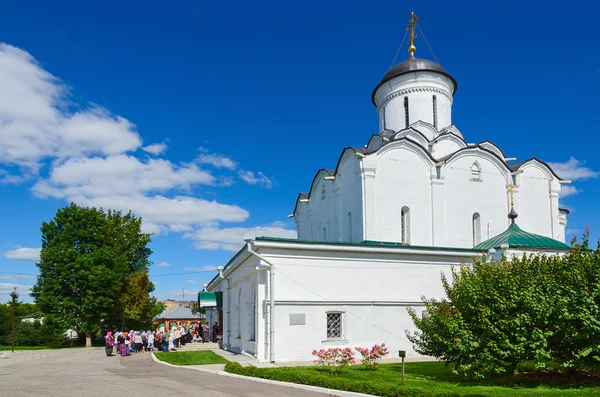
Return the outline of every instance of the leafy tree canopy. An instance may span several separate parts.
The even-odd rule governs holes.
[[[115,312],[122,307],[118,304],[124,298],[128,288],[131,292],[133,274],[145,274],[146,283],[138,287],[146,291],[145,298],[153,289],[147,275],[151,251],[147,246],[150,241],[150,235],[141,233],[141,219],[129,213],[125,214],[119,211],[111,211],[105,212],[101,209],[82,207],[73,204],[58,210],[53,220],[42,223],[42,247],[38,266],[40,274],[31,294],[41,310],[47,315],[53,317],[66,328],[73,327],[79,332],[86,334],[87,344],[91,345],[91,334],[97,330],[100,323],[104,322],[108,327],[112,321],[121,316]],[[140,306],[127,314],[139,315]]]
[[[585,233],[582,244],[574,244],[573,249],[563,257],[534,254],[499,262],[488,262],[483,258],[452,272],[451,281],[441,276],[447,298],[442,300],[423,300],[429,316],[419,317],[413,309],[409,312],[418,331],[407,335],[417,352],[438,358],[454,365],[455,371],[466,378],[480,378],[513,374],[519,365],[526,361],[533,361],[537,368],[543,368],[548,362],[559,363],[564,369],[597,370],[600,363],[600,249],[592,250],[588,248],[589,231]]]

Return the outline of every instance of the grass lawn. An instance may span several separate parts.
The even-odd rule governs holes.
[[[405,368],[405,386],[410,387],[416,387],[434,391],[454,392],[461,396],[493,397],[534,396],[547,397],[560,396],[600,396],[600,378],[581,377],[577,379],[568,379],[549,374],[521,375],[477,382],[473,381],[464,381],[452,374],[451,370],[441,362],[420,362],[418,363],[406,363]],[[298,375],[309,375],[337,377],[355,381],[366,381],[401,384],[401,364],[382,364],[377,371],[368,370],[361,365],[345,368],[340,375],[331,375],[324,369],[317,367],[301,367],[260,369],[255,375],[264,378],[277,379],[275,372],[280,371],[291,371]]]
[[[57,347],[49,346],[15,346],[15,351],[22,350],[42,350],[55,349],[78,348],[85,348],[85,346],[83,345],[70,345],[68,346],[61,346]],[[0,346],[0,351],[11,351],[12,347],[9,345],[4,345]]]
[[[189,351],[187,352],[158,352],[154,355],[160,360],[175,365],[195,365],[218,364],[227,364],[229,361],[217,354],[211,351]]]
[[[57,349],[57,347],[45,346],[15,346],[15,351],[20,350],[42,350],[53,349]],[[13,347],[9,346],[3,346],[0,346],[0,350],[5,351],[11,351]]]

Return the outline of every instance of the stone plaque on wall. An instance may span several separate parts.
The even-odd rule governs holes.
[[[289,315],[289,321],[290,325],[306,325],[306,317],[305,313],[292,313],[290,314]]]

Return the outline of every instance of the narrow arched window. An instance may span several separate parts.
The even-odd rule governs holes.
[[[256,283],[253,283],[252,296],[251,313],[250,336],[250,340],[255,342],[256,338],[256,332],[257,312],[256,314],[257,306],[257,287]]]
[[[404,99],[404,104],[405,122],[405,127],[407,128],[409,125],[409,101],[407,96],[405,96]]]
[[[401,242],[404,244],[409,244],[410,242],[410,212],[409,208],[405,206],[405,207],[402,208],[401,213]]]
[[[327,232],[326,228],[323,228],[323,241],[327,241]]]
[[[474,213],[472,217],[472,234],[473,246],[474,246],[478,245],[481,241],[481,227],[480,214],[478,213]]]
[[[242,324],[241,320],[241,316],[242,306],[241,308],[242,302],[242,291],[241,287],[240,287],[238,295],[238,303],[237,308],[238,306],[237,315],[237,338],[241,338],[241,328]]]
[[[470,180],[475,181],[480,181],[481,179],[481,168],[477,162],[474,162],[472,166],[471,167],[471,176]]]
[[[348,242],[352,242],[352,216],[351,212],[348,212],[347,217],[347,240]]]
[[[433,124],[434,128],[437,128],[437,100],[436,95],[433,95]]]

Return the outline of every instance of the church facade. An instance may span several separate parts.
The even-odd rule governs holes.
[[[564,242],[568,211],[559,207],[559,194],[563,180],[544,162],[536,158],[517,162],[491,141],[470,144],[451,120],[452,103],[458,83],[439,65],[427,59],[411,58],[389,70],[371,96],[378,112],[380,133],[372,136],[365,148],[345,148],[335,169],[320,169],[315,176],[309,191],[298,196],[294,213],[299,239],[354,242],[368,240],[399,242],[417,245],[470,248],[504,231],[510,225],[506,215],[509,211],[509,187],[513,186],[515,209],[520,215],[520,224],[525,230]]]
[[[344,148],[335,169],[322,169],[317,172],[307,193],[299,193],[292,216],[296,222],[298,239],[248,238],[245,245],[207,285],[207,291],[223,293],[223,306],[207,312],[207,322],[222,321],[224,348],[254,357],[261,362],[311,360],[311,350],[330,347],[369,347],[376,343],[386,343],[394,357],[403,349],[408,357],[416,355],[404,332],[415,329],[406,309],[425,315],[422,297],[441,299],[445,296],[439,275],[449,275],[453,267],[471,262],[482,255],[517,255],[534,250],[559,255],[570,248],[564,243],[568,211],[559,207],[559,194],[563,180],[544,162],[535,157],[518,163],[492,142],[469,143],[450,118],[457,81],[437,63],[416,57],[412,56],[388,71],[373,92],[372,99],[379,116],[379,133],[372,136],[364,148]],[[519,211],[519,226],[514,222]]]

